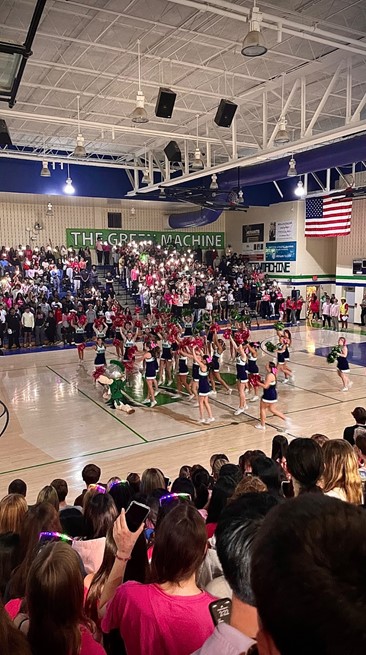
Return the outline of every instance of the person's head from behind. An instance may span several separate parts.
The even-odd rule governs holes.
[[[207,548],[207,538],[205,524],[197,509],[189,503],[179,503],[162,520],[157,531],[151,565],[151,581],[160,584],[168,582],[178,584],[191,578],[202,564]]]
[[[141,479],[140,478],[139,474],[133,472],[128,474],[126,479],[129,483],[134,494],[136,494],[140,492]]]
[[[212,465],[212,476],[215,481],[217,481],[219,477],[220,471],[222,466],[228,463],[228,459],[223,457],[217,457],[214,461]]]
[[[235,489],[233,494],[228,501],[228,504],[234,502],[238,498],[246,494],[258,493],[262,493],[267,491],[267,486],[258,477],[251,475],[245,475],[242,479],[238,484]]]
[[[117,509],[118,514],[121,512],[122,508],[126,510],[131,502],[134,494],[128,481],[126,480],[120,480],[120,481],[113,483],[110,488],[109,493],[113,500]]]
[[[83,609],[84,593],[80,562],[78,555],[68,544],[61,542],[47,544],[39,551],[30,568],[27,582],[25,595],[29,618],[28,640],[34,653],[42,652],[73,653],[79,652],[81,643],[80,625],[86,623]]]
[[[95,539],[106,536],[108,530],[113,524],[118,514],[116,506],[113,499],[109,493],[97,493],[91,495],[84,506],[85,536],[90,539]]]
[[[236,487],[236,480],[229,477],[223,477],[218,480],[213,489],[207,510],[208,513],[207,518],[207,523],[217,523],[222,511],[227,504],[228,500],[234,492]]]
[[[272,446],[271,459],[281,464],[286,458],[287,451],[288,447],[288,439],[283,435],[278,434],[274,436],[272,442]]]
[[[242,471],[243,475],[247,474],[252,472],[252,462],[254,458],[261,455],[265,457],[265,452],[258,450],[247,450],[239,457],[238,464]]]
[[[48,486],[43,487],[38,494],[37,499],[37,503],[47,502],[54,506],[57,511],[59,511],[59,500],[57,492],[55,488],[50,485],[46,485]]]
[[[178,477],[181,478],[185,477],[186,478],[190,478],[191,474],[191,467],[187,465],[185,465],[180,468],[180,469]]]
[[[311,435],[311,440],[315,441],[321,448],[328,440],[329,442],[329,438],[327,436],[320,433],[313,433],[315,434]]]
[[[221,453],[217,453],[210,456],[210,466],[212,474],[213,476],[214,472],[213,468],[216,460],[224,460],[227,462],[229,461],[228,457],[225,454]]]
[[[331,440],[325,444],[322,449],[324,460],[324,473],[322,479],[322,485],[324,493],[332,491],[335,489],[341,490],[344,494],[346,499],[349,503],[362,504],[362,485],[359,473],[357,456],[351,445],[342,438],[337,440]]]
[[[354,434],[355,443],[356,447],[356,451],[360,458],[365,459],[366,457],[366,429],[361,427],[355,429]]]
[[[156,489],[166,489],[166,484],[163,473],[160,469],[156,468],[149,468],[144,471],[141,478],[140,491],[143,495],[149,496]]]
[[[277,500],[269,494],[265,493],[251,493],[243,495],[227,506],[221,514],[215,534],[217,554],[223,570],[224,575],[235,597],[242,602],[251,606],[255,606],[254,596],[251,588],[250,575],[251,558],[253,547],[253,542],[266,514],[277,505]]]
[[[51,483],[51,488],[52,486],[55,490],[57,494],[59,502],[65,502],[65,500],[68,494],[68,486],[66,481],[62,479],[54,479]]]
[[[258,477],[266,484],[267,488],[270,493],[279,494],[281,486],[281,476],[280,472],[281,470],[277,463],[265,456],[258,456],[252,460],[252,472],[254,476]]]
[[[201,466],[197,466],[192,472],[191,479],[195,489],[195,505],[197,509],[202,509],[206,506],[209,499],[209,494],[210,476],[208,471]]]
[[[243,474],[239,466],[235,464],[228,463],[223,465],[222,465],[220,469],[218,479],[220,479],[224,477],[229,477],[235,480],[236,483],[238,484],[243,477]]]
[[[255,540],[252,559],[251,580],[261,624],[258,636],[258,648],[260,655],[323,655],[327,653],[334,655],[363,655],[366,647],[366,575],[366,515],[363,509],[327,496],[305,494],[280,505],[268,514]]]
[[[324,466],[323,450],[316,441],[306,438],[295,438],[289,445],[287,453],[287,468],[292,478],[295,495],[299,495],[305,493],[321,492],[321,487],[317,484],[323,474]]]
[[[0,501],[0,534],[4,534],[8,532],[15,533],[20,533],[20,531],[23,520],[28,508],[24,496],[17,494],[9,494]]]
[[[97,465],[93,464],[88,464],[83,468],[82,473],[82,478],[85,483],[87,487],[91,484],[95,484],[99,481],[101,473],[101,470]]]
[[[195,489],[193,484],[191,480],[185,477],[180,477],[173,481],[171,488],[171,493],[182,493],[189,494],[193,500],[195,496]]]
[[[25,482],[23,480],[19,479],[14,479],[9,485],[8,490],[8,494],[18,494],[23,496],[26,497],[27,491],[27,486]]]
[[[361,425],[365,425],[366,423],[366,409],[362,407],[356,407],[352,412],[352,416],[353,416],[357,424]]]

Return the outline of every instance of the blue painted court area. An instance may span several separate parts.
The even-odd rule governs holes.
[[[366,342],[361,342],[359,343],[348,343],[348,360],[351,364],[359,366],[366,366]],[[332,347],[321,347],[315,349],[315,354],[326,358],[330,351],[331,351]]]

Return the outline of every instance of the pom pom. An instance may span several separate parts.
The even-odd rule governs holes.
[[[117,347],[121,346],[122,342],[122,340],[117,338],[118,337],[115,337],[112,342],[112,345],[116,347]]]
[[[81,315],[77,318],[77,322],[79,326],[83,326],[87,323],[87,319],[85,315],[83,315],[85,314]]]
[[[102,329],[105,325],[104,321],[104,317],[97,317],[94,321],[94,325],[96,328],[97,329]]]
[[[142,324],[143,325],[141,320],[135,320],[134,324],[135,326],[135,328],[140,329],[142,328]]]
[[[341,353],[342,351],[342,347],[340,346],[334,346],[327,357],[327,363],[332,364],[336,361],[338,357]]]
[[[220,327],[218,323],[212,323],[209,328],[210,331],[212,332],[216,332],[218,331]]]
[[[265,346],[266,350],[270,353],[274,353],[277,349],[277,345],[270,341],[269,341],[265,343]]]
[[[85,343],[81,343],[77,345],[77,348],[78,352],[82,352],[84,351],[86,347]]]
[[[96,367],[96,368],[92,375],[95,381],[97,381],[99,377],[105,373],[105,365],[101,366]]]
[[[285,327],[283,322],[277,321],[279,322],[274,323],[274,329],[277,331],[282,331],[284,328]]]
[[[226,339],[230,339],[231,335],[231,330],[230,328],[223,331],[223,338]]]
[[[255,389],[259,387],[259,383],[263,382],[262,381],[262,379],[260,375],[256,373],[252,373],[254,374],[249,374],[248,378],[249,380],[250,385]]]
[[[138,315],[139,314],[141,313],[141,307],[139,306],[135,306],[134,313]]]

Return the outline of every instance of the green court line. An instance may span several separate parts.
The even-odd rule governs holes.
[[[116,420],[129,430],[146,443],[150,443],[145,438],[130,426],[124,422],[118,417],[111,413],[104,407],[77,387],[77,391],[104,411],[110,416]],[[52,368],[47,365],[47,368],[62,379],[71,386],[72,383]]]

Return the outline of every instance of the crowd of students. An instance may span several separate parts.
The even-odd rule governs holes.
[[[288,441],[284,434],[273,437],[271,458],[260,450],[247,451],[233,464],[224,453],[212,455],[209,470],[198,464],[182,466],[172,484],[158,467],[145,470],[141,476],[131,472],[125,479],[115,476],[102,484],[100,467],[88,463],[81,472],[85,487],[72,505],[68,503],[68,482],[57,478],[40,491],[34,505],[27,505],[27,487],[23,480],[14,480],[0,503],[0,637],[2,655],[117,655],[249,655],[255,653],[262,655],[339,655],[364,653],[366,642],[366,596],[364,583],[366,526],[363,486],[366,451],[366,409],[359,407],[354,410],[355,425],[345,429],[344,438],[332,440],[320,434]],[[135,508],[146,513],[134,517]]]

